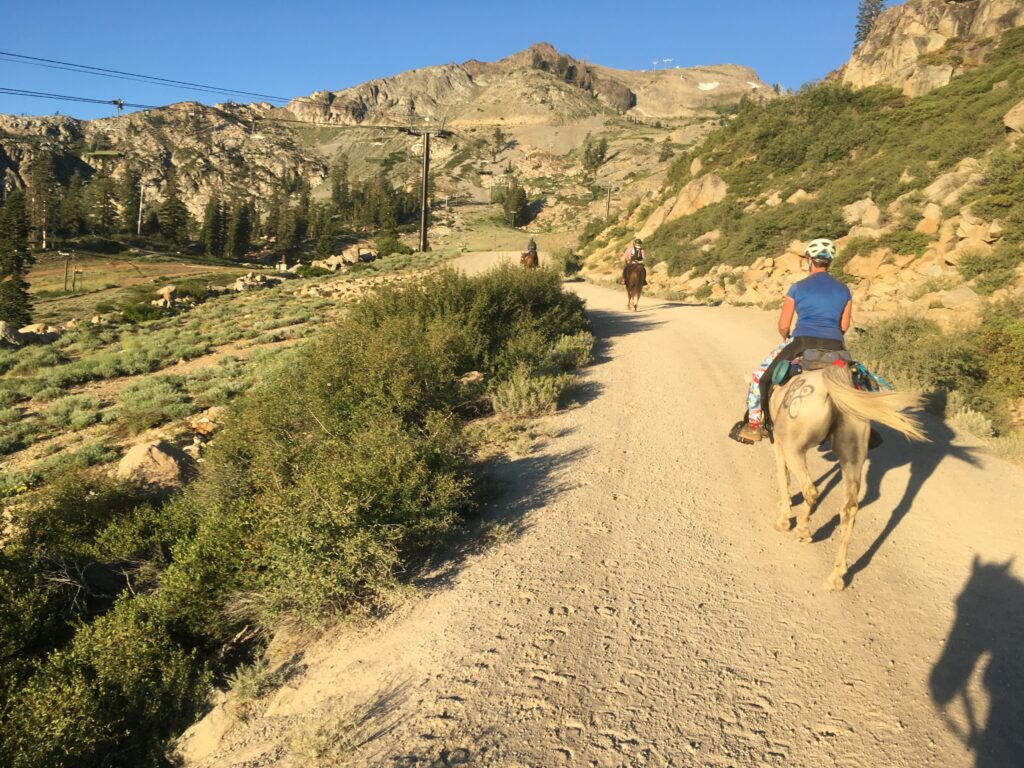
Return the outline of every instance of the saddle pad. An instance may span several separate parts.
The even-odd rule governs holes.
[[[831,366],[837,360],[841,360],[848,365],[852,365],[853,361],[849,353],[845,350],[836,350],[808,349],[802,353],[802,366],[804,370],[817,370]]]

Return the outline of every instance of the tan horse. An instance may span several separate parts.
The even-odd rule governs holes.
[[[521,253],[521,265],[527,269],[537,269],[539,266],[539,258],[537,253],[532,251],[530,251]]]
[[[646,272],[644,265],[638,262],[632,262],[624,268],[623,277],[628,296],[627,305],[627,310],[631,310],[636,311],[642,294],[643,285],[645,284]]]
[[[808,472],[805,453],[828,438],[839,460],[845,487],[845,499],[840,518],[840,542],[833,569],[825,585],[832,590],[843,590],[848,567],[847,554],[857,512],[864,465],[867,454],[871,420],[883,424],[915,440],[927,440],[918,421],[899,411],[921,406],[921,397],[907,393],[876,393],[857,390],[852,386],[850,371],[845,367],[830,366],[821,370],[804,372],[773,391],[770,400],[770,411],[774,425],[774,444],[780,493],[780,507],[775,526],[780,531],[790,531],[789,473],[793,472],[801,488],[804,501],[797,511],[796,538],[802,542],[810,542],[809,518],[818,500],[818,491]]]

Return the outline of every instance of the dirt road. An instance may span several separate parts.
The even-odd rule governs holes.
[[[743,410],[743,378],[774,341],[774,318],[761,310],[683,305],[643,299],[639,313],[626,314],[625,294],[578,283],[574,288],[586,299],[599,343],[580,405],[550,419],[555,436],[539,451],[496,468],[507,490],[489,517],[514,529],[515,535],[439,575],[433,590],[374,627],[319,645],[307,654],[305,671],[277,693],[264,715],[243,728],[205,721],[185,742],[189,765],[304,765],[335,750],[352,755],[355,765],[636,766],[987,766],[1024,764],[1024,567],[1001,568],[1024,544],[1024,472],[957,439],[937,419],[928,422],[932,445],[911,445],[893,435],[871,456],[864,499],[851,548],[851,586],[838,595],[823,588],[836,547],[833,534],[841,497],[828,456],[815,456],[811,472],[827,490],[812,523],[814,542],[803,545],[771,528],[777,498],[769,446],[742,446],[724,437]],[[462,262],[469,270],[485,267],[492,259],[480,256]],[[961,623],[951,635],[961,591]]]

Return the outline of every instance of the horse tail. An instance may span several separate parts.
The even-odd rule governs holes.
[[[902,392],[868,392],[855,389],[851,384],[848,369],[836,366],[832,366],[824,370],[824,382],[829,396],[840,412],[850,417],[877,422],[891,428],[912,439],[922,441],[928,441],[919,420],[900,412],[905,409],[922,407],[923,399],[920,395]]]

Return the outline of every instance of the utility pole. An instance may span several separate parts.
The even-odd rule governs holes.
[[[453,132],[442,129],[432,131],[424,130],[420,131],[409,128],[401,128],[401,132],[414,136],[422,136],[423,142],[422,146],[423,154],[421,192],[420,252],[426,252],[429,246],[427,237],[428,223],[428,201],[430,141],[431,134],[441,138],[449,138]]]
[[[430,135],[429,131],[424,131],[422,136],[423,140],[423,167],[422,174],[421,207],[420,246],[420,251],[425,253],[428,249],[427,233],[428,223],[428,185],[429,167]]]
[[[64,273],[63,289],[66,294],[68,288],[68,277],[70,260],[72,255],[71,252],[59,251],[58,254],[64,257]]]
[[[612,188],[610,184],[607,189],[606,210],[606,219],[610,218],[610,206],[611,204]]]

